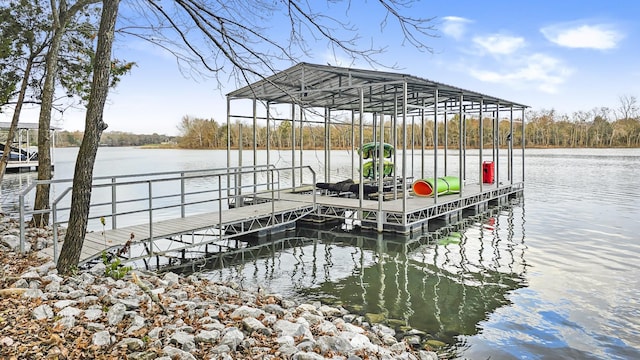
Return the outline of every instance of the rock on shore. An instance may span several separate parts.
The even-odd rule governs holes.
[[[295,359],[304,360],[327,359],[405,359],[436,360],[439,356],[407,338],[397,339],[395,331],[387,326],[369,323],[363,317],[348,313],[345,309],[319,304],[300,304],[277,295],[245,291],[231,284],[214,283],[198,275],[185,277],[170,273],[163,274],[135,271],[119,281],[105,275],[105,267],[102,263],[72,277],[60,277],[52,261],[41,260],[39,265],[26,268],[19,274],[9,274],[20,260],[34,263],[34,252],[28,257],[17,254],[5,242],[0,245],[2,286],[7,292],[0,296],[0,358],[17,359],[59,358],[64,359],[135,359],[139,360],[212,359]],[[8,235],[6,221],[0,221],[1,234]]]

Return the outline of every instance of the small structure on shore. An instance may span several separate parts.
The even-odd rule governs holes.
[[[0,157],[2,154],[5,146],[5,142],[11,143],[11,151],[6,168],[6,172],[20,172],[37,171],[38,165],[38,154],[36,148],[31,145],[33,140],[37,140],[37,132],[39,127],[38,123],[18,123],[14,139],[6,139],[6,135],[2,136],[3,141],[0,141]],[[55,139],[55,131],[58,129],[52,126],[50,130],[52,132],[51,150],[52,164],[54,159]],[[8,122],[0,122],[0,133],[7,134],[11,124]]]

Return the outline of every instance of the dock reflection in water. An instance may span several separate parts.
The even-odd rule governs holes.
[[[449,344],[455,344],[459,335],[472,335],[478,332],[478,324],[499,307],[509,304],[508,293],[526,285],[525,276],[526,269],[522,206],[495,208],[484,216],[468,218],[463,222],[414,239],[394,238],[387,234],[382,235],[341,231],[337,229],[321,229],[299,228],[296,232],[296,237],[280,243],[288,246],[274,246],[268,254],[263,251],[252,258],[245,254],[243,261],[226,262],[223,269],[215,258],[209,261],[215,268],[206,270],[212,280],[236,282],[245,288],[257,287],[304,301],[320,301],[343,306],[351,311],[382,322],[398,330],[409,327],[426,332],[427,336]]]

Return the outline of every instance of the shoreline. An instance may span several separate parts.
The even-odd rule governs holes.
[[[106,265],[101,263],[67,278],[59,276],[52,260],[38,256],[37,249],[51,240],[51,229],[28,229],[29,251],[24,255],[19,254],[18,225],[16,220],[0,213],[0,309],[0,357],[9,359],[34,358],[49,356],[71,359],[136,359],[140,360],[203,359],[403,359],[436,360],[447,356],[433,351],[440,344],[426,339],[427,334],[415,329],[401,334],[386,325],[370,322],[367,317],[349,312],[341,306],[327,306],[319,302],[299,303],[275,294],[266,294],[258,289],[240,289],[237,285],[212,282],[200,274],[184,276],[169,272],[162,275],[142,270],[123,271],[123,278],[118,280],[106,275]]]

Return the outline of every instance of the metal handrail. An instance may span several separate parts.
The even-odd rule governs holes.
[[[267,190],[271,195],[271,224],[275,224],[275,194],[278,194],[278,200],[280,197],[279,193],[282,189],[279,187],[276,189],[272,188]],[[212,224],[212,228],[217,225],[218,229],[222,229],[223,222],[222,217],[222,210],[221,206],[222,202],[218,202],[219,206],[218,217],[218,224]],[[308,166],[297,166],[293,169],[301,169],[305,168],[310,170],[312,176],[312,180],[315,184],[316,179],[316,175],[312,168]],[[285,167],[287,168],[271,169],[267,170],[268,173],[279,172],[283,170],[290,171],[292,167]],[[312,212],[317,209],[316,196],[316,192],[313,192]],[[127,259],[127,261],[133,261],[149,257],[153,255],[148,254],[146,255],[140,256]],[[171,248],[171,251],[178,251],[186,249],[194,245],[188,245],[175,248]],[[218,236],[218,240],[224,240],[224,231],[219,231]],[[220,199],[230,199],[236,197],[236,195],[224,197],[220,194]],[[198,243],[198,245],[207,244],[215,240],[210,240],[208,241]],[[153,240],[151,236],[149,240],[151,250],[153,247]],[[225,176],[221,174],[215,176]],[[250,194],[259,192],[251,192]],[[260,192],[262,195],[265,192]]]
[[[185,206],[202,204],[210,202],[218,202],[219,222],[218,226],[222,226],[223,201],[229,202],[247,195],[270,192],[272,205],[272,217],[275,210],[273,203],[281,190],[280,171],[291,171],[291,167],[278,169],[271,165],[248,166],[214,169],[153,173],[149,174],[131,174],[119,176],[105,176],[95,178],[91,189],[111,188],[111,201],[100,201],[90,205],[90,210],[111,205],[110,211],[89,216],[89,221],[104,217],[111,217],[111,229],[117,229],[116,217],[148,212],[150,241],[149,253],[153,255],[153,227],[154,211],[180,207],[180,217],[186,217]],[[69,221],[60,219],[60,212],[70,211],[70,207],[60,206],[62,201],[67,198],[73,186],[66,187],[54,200],[50,209],[26,211],[24,204],[26,195],[38,185],[45,184],[70,183],[72,179],[57,180],[35,181],[19,194],[20,210],[20,248],[24,253],[25,230],[25,217],[30,214],[52,213],[52,220],[54,247],[54,258],[57,262],[58,248],[58,228]],[[185,183],[186,179],[217,178],[217,189],[192,191],[188,193]],[[141,196],[130,199],[118,200],[117,188],[143,184],[147,184],[147,196]],[[175,182],[180,181],[178,192],[153,196],[153,185],[162,182]],[[265,173],[268,181],[254,184],[238,186],[243,175]],[[134,209],[118,209],[118,205],[139,203],[148,200],[146,208]],[[213,199],[205,199],[199,198],[187,201],[188,196],[206,195],[208,193],[215,194]],[[180,202],[169,204],[158,204],[156,200],[163,200],[180,197]],[[303,167],[309,170],[315,184],[316,178],[315,171],[309,166],[298,166],[302,172]],[[223,178],[232,179],[224,187]],[[316,204],[315,193],[312,201],[315,209]],[[133,178],[140,178],[140,180],[129,180]],[[234,171],[236,176],[229,176]],[[247,189],[254,189],[247,192],[243,194]]]
[[[242,167],[221,168],[178,171],[160,172],[148,174],[129,174],[93,177],[93,188],[101,185],[100,181],[110,181],[109,185],[116,185],[124,183],[117,183],[116,179],[151,177],[158,177],[179,174],[183,176],[187,174],[191,176],[185,176],[185,179],[194,178],[199,178],[213,176],[217,173],[227,173],[229,170],[250,168],[255,169],[266,169],[273,168],[273,165],[251,165]],[[50,209],[32,210],[28,211],[26,209],[25,197],[39,185],[47,185],[68,183],[72,183],[74,179],[53,179],[49,180],[35,180],[23,189],[19,194],[20,240],[20,249],[21,253],[25,253],[25,220],[27,216],[52,213],[53,207]],[[56,204],[62,200],[63,196],[58,196],[54,202]],[[69,187],[62,191],[65,196],[72,187]],[[60,211],[69,210],[69,208],[57,208],[56,210]],[[57,241],[57,231],[54,231],[54,241]],[[110,203],[114,203],[115,195]],[[91,204],[94,208],[97,205]],[[164,177],[156,180],[165,179]],[[193,174],[201,174],[199,175],[191,175]],[[114,221],[111,225],[115,225]],[[179,180],[179,177],[174,178]]]

